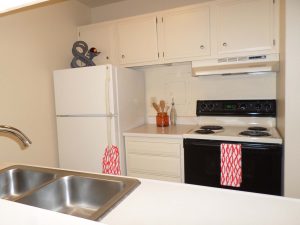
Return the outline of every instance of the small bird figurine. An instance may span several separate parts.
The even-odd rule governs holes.
[[[100,51],[99,53],[95,47],[91,47],[93,48],[90,48],[88,53],[86,54],[88,55],[90,60],[94,60],[92,59],[97,56],[101,53]]]

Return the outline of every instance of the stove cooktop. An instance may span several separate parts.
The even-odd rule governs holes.
[[[272,99],[254,99],[252,100],[197,100],[196,113],[198,122],[196,127],[188,133],[184,135],[184,138],[202,139],[209,140],[218,140],[244,142],[269,143],[275,143],[282,144],[282,139],[276,129],[276,100]]]
[[[263,128],[259,126],[220,126],[223,128],[218,130],[208,129],[202,129],[207,128],[208,124],[204,126],[198,125],[188,133],[184,135],[184,139],[185,138],[212,140],[236,141],[246,142],[269,143],[273,143],[282,144],[282,139],[279,134],[275,127],[265,127]],[[209,125],[210,126],[218,126],[220,125]]]

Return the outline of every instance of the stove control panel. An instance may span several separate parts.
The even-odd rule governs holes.
[[[276,117],[276,100],[197,100],[197,107],[196,112],[197,116],[244,116],[267,117]]]

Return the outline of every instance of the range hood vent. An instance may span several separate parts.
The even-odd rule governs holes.
[[[279,71],[279,54],[271,54],[267,55],[261,55],[247,56],[231,57],[215,59],[211,59],[200,61],[192,61],[192,68],[193,76],[212,75],[223,75],[246,74],[267,72],[275,72]]]

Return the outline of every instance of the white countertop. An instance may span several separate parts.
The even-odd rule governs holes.
[[[152,137],[156,137],[175,138],[182,138],[183,134],[184,134],[190,131],[195,128],[195,125],[179,125],[164,127],[158,127],[154,124],[146,124],[141,126],[140,126],[127,131],[122,134],[125,136],[133,136]]]
[[[300,199],[291,199],[282,197],[244,192],[183,184],[141,179],[142,184],[120,204],[104,218],[101,222],[110,225],[208,225],[288,225],[300,225]]]
[[[105,216],[100,222],[96,222],[21,204],[4,200],[0,200],[1,224],[24,225],[55,225],[59,224],[70,225],[89,225],[96,224],[117,225],[206,225],[293,225],[300,225],[300,199],[294,199],[268,195],[229,190],[192,185],[144,179],[140,179],[142,184],[139,186]]]
[[[180,125],[164,127],[158,127],[154,124],[146,124],[141,126],[134,128],[123,133],[124,136],[129,137],[147,137],[170,138],[190,138],[208,140],[221,140],[241,142],[250,142],[267,143],[282,144],[282,139],[277,131],[275,127],[268,127],[268,132],[272,135],[269,137],[253,137],[238,135],[241,132],[247,130],[249,126],[224,126],[224,130],[218,131],[213,134],[200,134],[193,132],[198,129],[199,129],[200,125]]]

